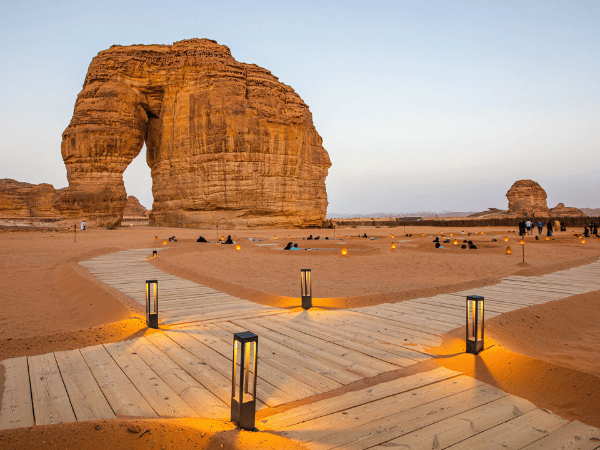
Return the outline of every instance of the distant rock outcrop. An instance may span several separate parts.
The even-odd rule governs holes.
[[[122,216],[129,217],[147,217],[149,212],[145,207],[141,205],[138,199],[134,196],[127,196],[127,203]]]
[[[54,206],[61,190],[56,190],[52,185],[44,183],[37,185],[18,181],[11,179],[0,179],[0,217],[57,217],[61,214]]]
[[[581,210],[577,208],[573,207],[565,207],[564,203],[560,203],[555,207],[550,209],[550,216],[565,216],[572,217],[585,216],[586,214]]]
[[[114,46],[98,54],[91,62],[82,91],[78,95],[72,120],[63,134],[62,153],[70,186],[61,194],[58,206],[66,217],[84,216],[100,225],[115,225],[121,222],[126,203],[126,196],[122,174],[146,143],[147,162],[151,169],[154,201],[149,219],[159,225],[212,227],[216,225],[269,226],[302,226],[321,225],[325,217],[327,202],[325,180],[331,163],[313,123],[309,108],[292,88],[282,83],[267,70],[257,66],[236,61],[227,47],[207,39],[190,39],[167,45],[150,45]]]
[[[547,216],[549,212],[546,201],[547,195],[543,188],[536,182],[532,180],[520,180],[515,182],[509,190],[506,195],[508,199],[508,213],[513,214],[531,216]]]

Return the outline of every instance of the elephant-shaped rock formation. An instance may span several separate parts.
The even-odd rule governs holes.
[[[167,45],[114,46],[98,54],[91,62],[82,91],[78,95],[72,120],[64,132],[61,149],[70,186],[62,191],[56,206],[65,217],[84,217],[101,225],[120,224],[127,199],[122,174],[146,143],[148,165],[151,169],[154,202],[149,220],[157,225],[199,227],[232,226],[320,226],[325,218],[327,203],[325,180],[331,163],[313,123],[309,108],[292,88],[280,82],[269,71],[255,65],[237,62],[231,55],[229,48],[207,39],[190,39]]]

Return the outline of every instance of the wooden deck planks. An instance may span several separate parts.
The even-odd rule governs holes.
[[[29,368],[29,379],[31,386],[31,394],[36,425],[45,425],[59,423],[71,422],[76,420],[67,392],[63,383],[62,378],[53,353],[27,357]]]
[[[101,345],[97,345],[80,349],[81,353],[109,404],[116,415],[121,416],[148,417],[157,417],[156,413],[113,359],[106,349]]]
[[[35,423],[34,418],[27,357],[21,357],[9,359],[0,362],[4,368],[4,389],[2,395],[2,400],[0,410],[0,429],[6,429],[32,426]]]
[[[54,354],[76,418],[78,421],[106,419],[111,419],[116,417],[93,376],[87,364],[81,354],[79,350],[57,352]]]

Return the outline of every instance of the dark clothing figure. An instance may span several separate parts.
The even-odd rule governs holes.
[[[311,235],[306,239],[309,240],[313,240],[313,236]]]
[[[319,240],[320,238],[320,236],[318,236],[313,239],[315,240]]]
[[[173,236],[169,238],[169,242],[177,242],[177,238],[174,236]]]
[[[543,230],[543,225],[541,221],[538,221],[537,227],[538,226],[539,235],[541,235],[541,234]]]
[[[288,243],[284,249],[285,250],[290,250],[292,247],[292,242],[288,242]]]
[[[200,236],[199,237],[196,242],[203,243],[207,243],[207,241],[204,237]]]
[[[437,237],[431,242],[439,243],[439,237]]]
[[[477,249],[476,245],[471,241],[468,241],[469,249]]]
[[[551,221],[550,220],[547,224],[547,236],[552,236],[553,230],[553,226]]]
[[[566,226],[564,221],[562,221],[561,224],[561,231],[566,231]]]
[[[441,246],[441,245],[438,240],[435,244],[436,249],[437,248],[440,248]]]
[[[367,238],[367,236],[365,232],[363,236],[365,238]]]
[[[588,237],[590,236],[589,229],[586,227],[584,227],[584,237]]]
[[[223,243],[226,244],[233,244],[233,242],[231,238],[231,235],[228,235],[227,240]]]
[[[462,244],[461,247],[461,249],[466,249],[467,248],[466,244]]]

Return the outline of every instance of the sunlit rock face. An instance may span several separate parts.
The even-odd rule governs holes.
[[[134,196],[128,196],[126,206],[123,213],[123,217],[143,217],[148,215],[149,211],[144,207],[140,203],[138,199]]]
[[[534,214],[541,216],[547,216],[549,211],[546,200],[547,195],[543,188],[536,182],[532,180],[519,180],[513,184],[507,193],[509,213],[516,214],[525,214],[530,216]]]
[[[0,217],[52,217],[57,216],[61,213],[54,208],[54,204],[60,192],[51,185],[45,183],[37,185],[18,181],[11,179],[0,179]]]
[[[321,225],[325,218],[327,203],[325,180],[331,163],[313,123],[308,107],[291,87],[283,84],[267,70],[254,65],[236,62],[227,47],[206,39],[191,39],[168,45],[114,46],[100,53],[91,61],[82,91],[78,95],[72,120],[63,134],[62,153],[70,186],[61,194],[57,206],[65,216],[85,216],[105,226],[121,223],[126,197],[122,174],[146,142],[148,164],[151,168],[154,202],[150,216],[151,221],[159,225],[212,227],[216,225],[249,226],[302,226]]]

